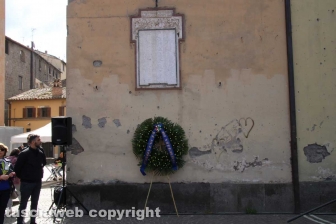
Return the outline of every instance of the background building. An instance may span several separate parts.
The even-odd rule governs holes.
[[[66,87],[49,87],[47,88],[40,88],[32,89],[10,98],[7,101],[9,105],[9,111],[11,111],[9,118],[9,126],[23,127],[25,132],[29,132],[44,126],[51,122],[51,117],[62,116],[66,115]],[[45,150],[47,157],[54,157],[53,147],[51,143],[42,145]]]
[[[6,36],[5,47],[6,58],[5,75],[5,97],[6,99],[24,92],[30,89],[33,89],[37,87],[41,87],[41,82],[44,83],[42,86],[48,86],[55,79],[61,77],[61,71],[48,61],[38,54],[31,50],[31,48],[25,46],[13,40]],[[5,124],[9,126],[8,119],[8,107],[5,103]]]
[[[62,60],[54,56],[47,53],[47,51],[43,52],[36,50],[34,51],[41,56],[47,61],[55,67],[61,72],[58,78],[60,78],[62,80],[66,79],[66,63]],[[57,71],[53,71],[54,76],[56,75]]]

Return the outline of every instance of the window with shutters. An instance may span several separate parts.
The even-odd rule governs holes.
[[[67,106],[60,106],[59,109],[59,116],[65,116],[65,107]]]
[[[27,108],[23,108],[23,118],[35,118],[36,116],[36,108],[32,107],[25,107]]]
[[[27,108],[27,117],[33,117],[34,111],[33,112],[34,108]]]
[[[51,117],[51,108],[49,107],[39,107],[38,110],[38,116],[36,117]]]

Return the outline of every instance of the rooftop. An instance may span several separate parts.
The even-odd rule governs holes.
[[[32,89],[17,95],[9,98],[8,100],[11,101],[22,100],[26,100],[45,99],[57,99],[66,98],[66,87],[48,87],[46,88],[40,88]],[[52,88],[62,88],[62,95],[57,96],[53,96],[52,93]]]

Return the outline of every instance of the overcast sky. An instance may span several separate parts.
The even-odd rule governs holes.
[[[6,8],[6,19],[5,32],[6,36],[26,46],[31,44],[32,39],[35,44],[35,49],[43,52],[48,51],[48,53],[66,61],[66,8],[68,0],[5,0]]]

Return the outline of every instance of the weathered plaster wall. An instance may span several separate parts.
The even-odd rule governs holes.
[[[0,104],[2,109],[0,109],[0,126],[4,126],[4,115],[5,99],[5,90],[4,92],[5,86],[5,0],[0,0],[0,90],[1,88],[0,95]]]
[[[294,65],[296,94],[298,142],[299,162],[299,169],[300,181],[309,181],[336,180],[336,155],[334,151],[336,146],[336,106],[335,102],[336,94],[336,14],[336,1],[332,0],[310,0],[304,1],[296,0],[292,0],[293,46],[294,44]]]
[[[132,150],[131,139],[138,124],[149,117],[162,116],[180,124],[184,129],[189,140],[190,148],[185,167],[171,177],[173,182],[208,182],[212,183],[231,182],[264,183],[291,182],[288,92],[284,4],[282,0],[208,0],[160,0],[159,7],[175,7],[177,12],[185,15],[186,40],[180,46],[182,90],[135,91],[135,46],[130,43],[130,15],[137,15],[139,9],[156,6],[153,0],[116,0],[112,3],[105,0],[70,0],[67,9],[67,23],[68,27],[67,48],[68,69],[67,86],[67,115],[73,118],[74,151],[68,157],[68,183],[112,183],[117,180],[134,183],[150,182],[150,176],[142,177]],[[102,60],[102,67],[93,67],[93,60]],[[153,181],[166,181],[166,178],[157,178]]]

